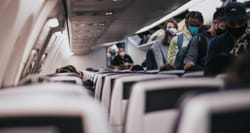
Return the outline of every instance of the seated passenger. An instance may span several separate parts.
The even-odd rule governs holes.
[[[216,37],[212,39],[209,45],[208,52],[206,60],[206,63],[211,65],[206,65],[206,71],[210,72],[210,68],[215,67],[216,66],[212,66],[213,63],[211,62],[214,57],[218,55],[224,54],[225,55],[230,55],[237,56],[245,51],[249,51],[250,36],[249,32],[246,31],[247,27],[247,21],[250,17],[247,13],[246,10],[245,6],[241,3],[237,2],[230,2],[225,8],[224,12],[224,16],[226,27],[226,32],[220,36]],[[221,60],[222,63],[225,60]]]
[[[66,65],[66,66],[58,68],[57,68],[55,73],[76,73],[80,79],[83,79],[83,72],[80,71],[75,68],[74,66],[70,65]]]
[[[113,59],[111,63],[114,67],[116,70],[123,70],[130,69],[131,66],[133,66],[133,61],[131,57],[127,54],[125,54],[125,51],[123,47],[119,47],[121,48],[118,48],[118,55],[116,55],[114,59]]]
[[[184,59],[184,70],[188,71],[192,71],[203,70],[205,65],[205,58],[207,53],[208,41],[212,38],[221,34],[225,32],[225,21],[221,20],[224,15],[224,8],[218,8],[214,14],[213,17],[213,21],[211,27],[207,30],[197,35],[192,38],[189,45],[190,45],[187,51],[187,53]]]

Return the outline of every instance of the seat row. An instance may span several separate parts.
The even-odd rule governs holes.
[[[181,78],[176,75],[168,73],[161,74],[143,73],[98,73],[94,72],[90,78],[95,79],[94,83],[95,89],[95,97],[90,96],[88,90],[81,85],[57,82],[46,82],[16,87],[5,88],[0,91],[0,132],[9,133],[23,132],[30,133],[28,132],[71,133],[100,133],[152,133],[156,132],[161,133],[192,133],[196,132],[203,133],[236,132],[249,133],[249,128],[248,124],[250,121],[250,90],[241,89],[225,92],[223,78]]]
[[[151,133],[155,132],[162,133],[172,133],[180,114],[179,104],[183,103],[185,95],[195,94],[199,94],[216,93],[221,92],[225,93],[224,87],[224,83],[223,78],[187,78],[190,76],[182,76],[186,78],[181,78],[177,75],[168,71],[167,73],[150,74],[148,73],[98,73],[97,76],[98,77],[95,86],[95,98],[101,102],[104,107],[109,118],[109,123],[114,133]],[[200,77],[200,72],[195,74],[190,74],[194,77]]]

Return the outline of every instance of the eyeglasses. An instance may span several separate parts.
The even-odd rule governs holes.
[[[230,27],[240,27],[246,24],[247,21],[245,20],[240,20],[236,21],[226,21],[226,24]]]

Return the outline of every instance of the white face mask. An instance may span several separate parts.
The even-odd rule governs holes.
[[[125,52],[120,52],[119,55],[123,57],[125,56]]]

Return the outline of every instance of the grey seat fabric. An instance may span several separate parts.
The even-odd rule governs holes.
[[[149,133],[153,132],[162,133],[170,133],[172,129],[178,114],[178,109],[176,106],[182,96],[190,92],[218,91],[222,89],[224,85],[223,81],[221,80],[207,78],[197,79],[190,79],[186,78],[184,79],[172,79],[155,81],[145,82],[141,82],[135,85],[133,89],[130,97],[127,116],[125,128],[126,133],[135,133],[140,132]],[[167,124],[161,124],[165,122]]]
[[[146,81],[158,80],[163,79],[178,78],[177,76],[173,75],[167,75],[149,74],[139,74],[141,75],[136,75],[125,77],[121,77],[117,79],[114,86],[112,95],[111,99],[110,112],[110,123],[114,133],[122,133],[124,130],[124,126],[125,116],[127,109],[127,104],[132,90],[134,85],[139,82]]]
[[[195,132],[204,133],[218,133],[224,132],[231,133],[240,132],[245,133],[249,132],[249,128],[248,124],[246,124],[250,122],[250,90],[244,90],[239,89],[232,91],[226,91],[219,93],[215,93],[199,95],[192,98],[185,102],[179,124],[176,131],[178,133],[191,133]]]

